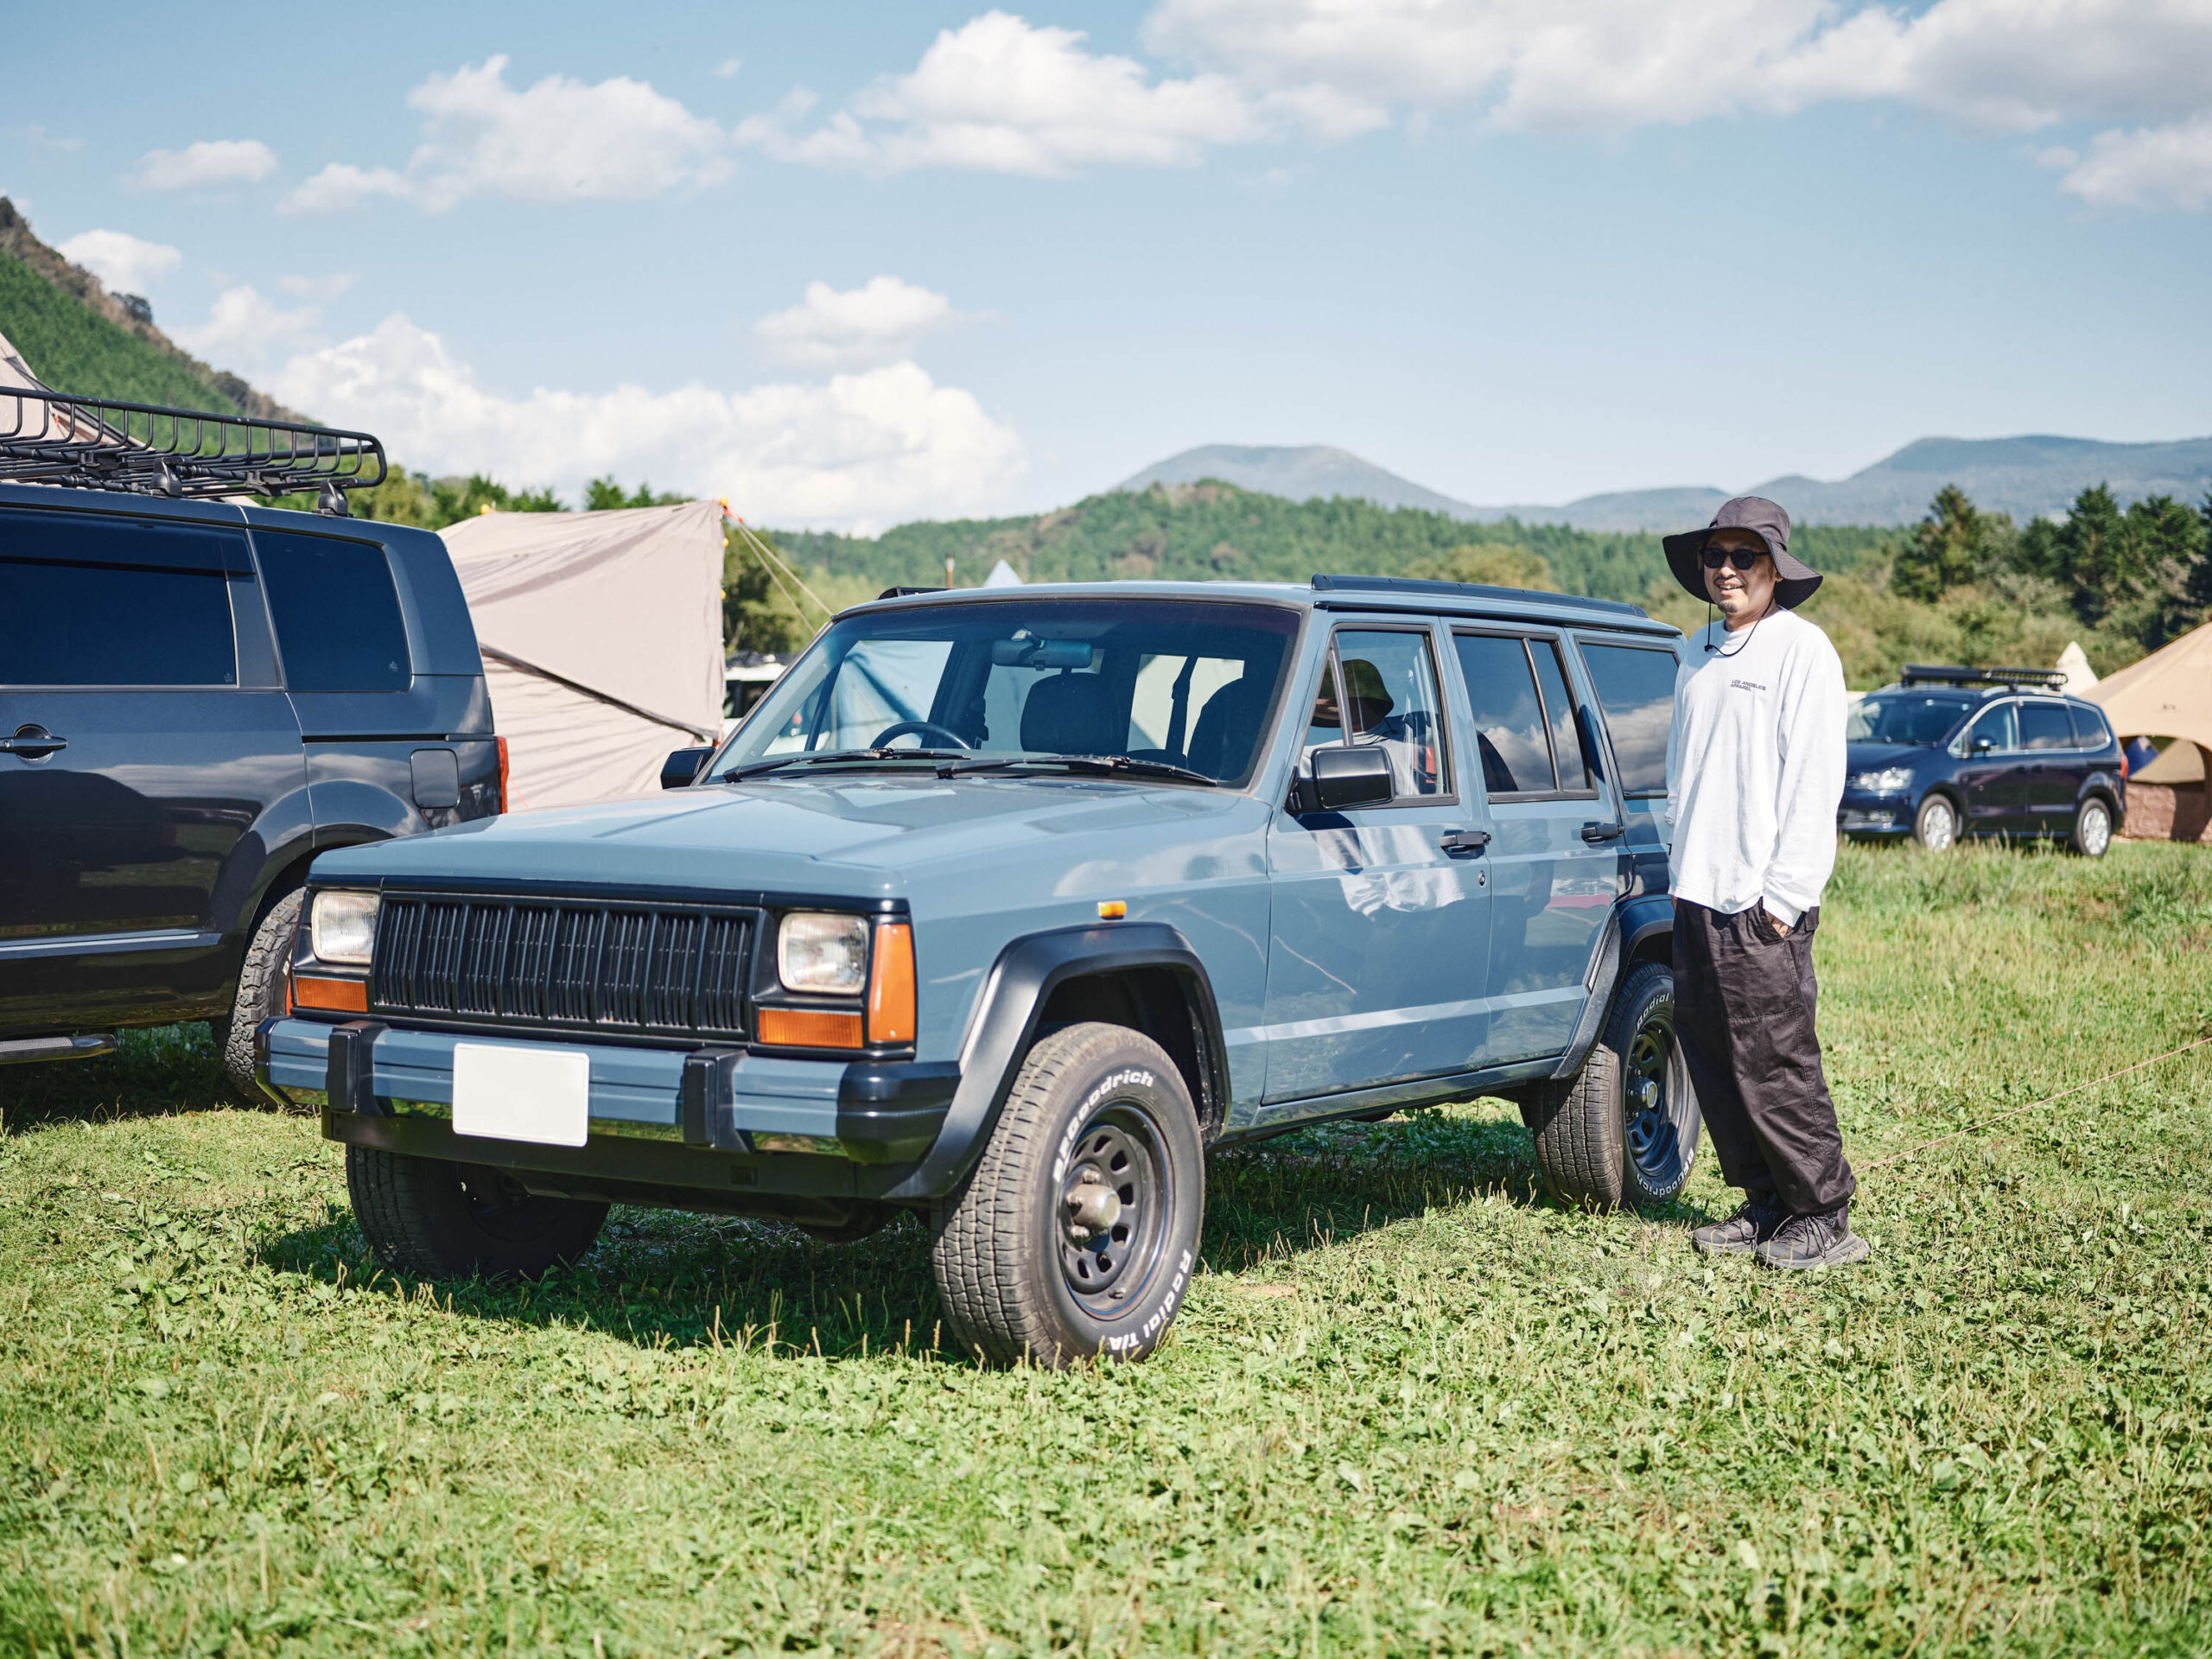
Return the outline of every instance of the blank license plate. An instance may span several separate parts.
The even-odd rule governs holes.
[[[579,1147],[588,1143],[589,1056],[580,1050],[558,1047],[525,1047],[462,1043],[453,1050],[453,1128],[459,1135]]]

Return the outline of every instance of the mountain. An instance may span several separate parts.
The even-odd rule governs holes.
[[[1922,438],[1842,480],[1821,480],[1794,474],[1771,479],[1739,493],[1776,499],[1801,523],[1896,526],[1916,521],[1944,484],[1957,483],[1981,508],[2008,512],[2019,521],[2063,512],[2085,486],[2107,483],[2123,505],[2151,494],[2168,494],[2193,503],[2212,490],[2212,437],[2157,443],[2125,444],[2059,436],[2031,435],[1990,440]],[[1592,531],[1630,532],[1682,528],[1703,522],[1731,493],[1712,486],[1687,486],[1599,493],[1560,505],[1474,505],[1442,495],[1343,450],[1323,446],[1286,447],[1211,445],[1190,449],[1142,470],[1116,487],[1130,492],[1210,478],[1295,500],[1342,496],[1390,507],[1412,506],[1469,522],[1555,523]]]
[[[234,374],[216,370],[188,353],[153,324],[141,300],[136,308],[106,289],[97,277],[39,239],[10,200],[0,195],[0,330],[44,384],[61,391],[272,419],[303,420]]]

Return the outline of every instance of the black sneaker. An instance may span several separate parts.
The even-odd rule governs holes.
[[[1696,1229],[1692,1235],[1693,1244],[1701,1255],[1751,1254],[1759,1245],[1770,1239],[1788,1217],[1788,1211],[1781,1206],[1747,1199],[1732,1217]]]
[[[1782,1269],[1809,1269],[1847,1265],[1865,1260],[1871,1251],[1866,1239],[1849,1231],[1847,1203],[1830,1211],[1791,1215],[1771,1236],[1757,1246],[1754,1253],[1764,1265]]]

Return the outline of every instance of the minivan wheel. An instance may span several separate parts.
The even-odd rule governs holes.
[[[994,1363],[1028,1362],[1056,1370],[1095,1358],[1139,1360],[1156,1348],[1181,1304],[1195,1265],[1204,1206],[1205,1163],[1195,1113],[1181,1075],[1160,1046],[1133,1029],[1097,1022],[1080,1022],[1049,1033],[1030,1048],[979,1161],[962,1190],[936,1216],[932,1264],[949,1321],[960,1344]]]
[[[1563,1202],[1601,1208],[1667,1203],[1678,1196],[1689,1179],[1701,1134],[1701,1116],[1675,1039],[1672,969],[1663,963],[1637,965],[1620,988],[1597,1042],[1575,1077],[1532,1092],[1522,1100],[1522,1116],[1534,1137],[1538,1166],[1548,1190]]]
[[[357,1221],[378,1262],[393,1273],[430,1278],[532,1279],[555,1268],[574,1265],[594,1243],[609,1211],[606,1203],[530,1193],[512,1174],[495,1169],[349,1145],[346,1151],[347,1185]]]
[[[2102,858],[2112,841],[2112,816],[2110,807],[2101,798],[2093,797],[2081,803],[2068,843],[2069,849],[2075,854],[2092,858]]]
[[[290,1012],[289,972],[304,893],[297,888],[277,899],[260,920],[243,959],[231,1016],[209,1021],[231,1089],[240,1103],[257,1107],[285,1105],[264,1091],[254,1075],[254,1043],[257,1028],[263,1020]]]
[[[1947,851],[1955,844],[1958,835],[1958,817],[1956,809],[1948,797],[1932,793],[1923,803],[1915,815],[1913,834],[1916,840],[1930,851]]]

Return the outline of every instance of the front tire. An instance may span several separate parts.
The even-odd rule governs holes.
[[[209,1021],[232,1091],[241,1104],[292,1109],[264,1091],[255,1076],[254,1041],[257,1027],[265,1019],[290,1013],[289,971],[305,891],[296,889],[277,899],[260,920],[243,959],[231,1017]]]
[[[2109,848],[2113,835],[2112,812],[2108,804],[2100,798],[2091,797],[2080,804],[2068,842],[2069,849],[2077,855],[2091,858],[2101,858]]]
[[[938,1218],[931,1260],[950,1323],[960,1344],[993,1363],[1032,1363],[1056,1370],[1095,1358],[1140,1360],[1159,1345],[1183,1300],[1194,1268],[1204,1208],[1205,1161],[1195,1113],[1182,1077],[1160,1045],[1128,1027],[1083,1021],[1043,1037],[1029,1050],[975,1171]]]
[[[1521,1109],[1535,1141],[1537,1162],[1548,1189],[1563,1203],[1600,1208],[1665,1204],[1677,1197],[1689,1180],[1701,1134],[1701,1116],[1675,1034],[1673,970],[1665,963],[1647,963],[1635,967],[1619,989],[1598,1040],[1575,1077],[1531,1092]]]
[[[1915,816],[1913,826],[1913,837],[1924,848],[1932,852],[1948,851],[1955,844],[1960,829],[1957,809],[1948,798],[1939,794],[1932,794],[1923,801]]]
[[[392,1273],[427,1278],[527,1279],[575,1264],[594,1243],[609,1211],[605,1203],[529,1193],[513,1176],[497,1169],[349,1145],[346,1154],[347,1184],[357,1221],[378,1262]]]

